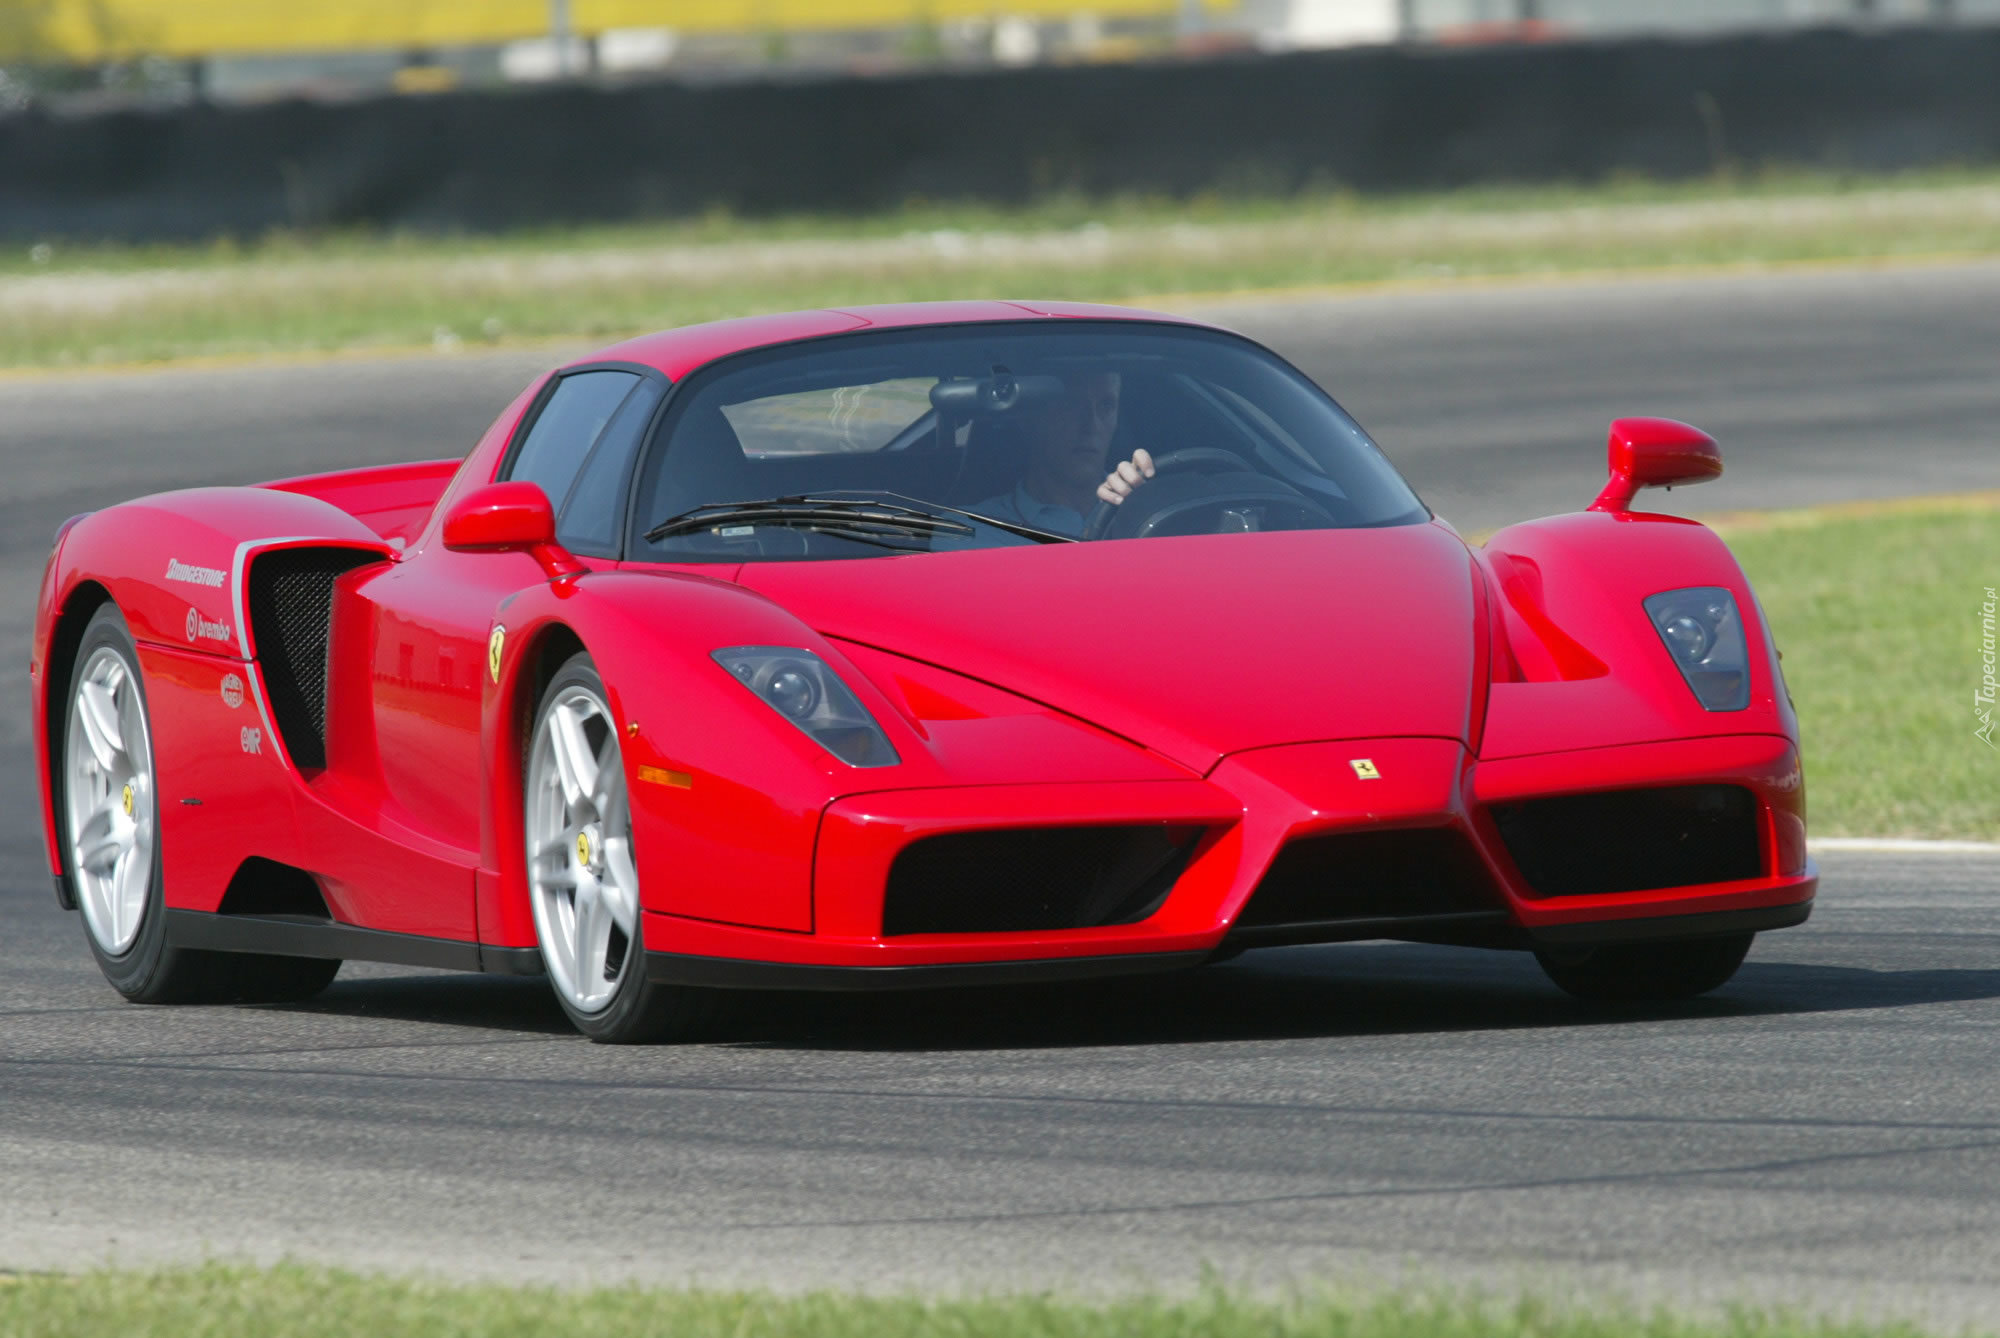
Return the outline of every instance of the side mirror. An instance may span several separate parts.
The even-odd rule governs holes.
[[[552,579],[578,574],[586,568],[556,542],[554,513],[542,488],[531,482],[513,481],[487,485],[470,491],[452,504],[444,519],[442,537],[446,549],[463,552],[525,552],[535,559]]]
[[[1667,418],[1635,417],[1617,419],[1611,424],[1607,448],[1609,480],[1589,509],[1592,511],[1627,512],[1637,492],[1643,488],[1689,485],[1708,481],[1720,476],[1724,469],[1717,442],[1712,436],[1689,424]]]

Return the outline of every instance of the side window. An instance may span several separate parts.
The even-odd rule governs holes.
[[[543,490],[559,513],[572,484],[590,454],[592,448],[640,377],[629,371],[607,370],[571,374],[561,381],[532,426],[506,475],[507,479],[537,483]]]
[[[665,388],[658,381],[647,379],[629,394],[601,434],[565,500],[559,498],[558,540],[573,552],[614,557],[624,516],[623,502],[633,460]]]

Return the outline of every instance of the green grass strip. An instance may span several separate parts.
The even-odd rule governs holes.
[[[0,250],[0,367],[69,366],[307,351],[428,346],[451,349],[563,336],[594,340],[733,315],[865,302],[1007,296],[1119,301],[1151,296],[1480,276],[1547,276],[1669,268],[1863,262],[2000,255],[2000,176],[1988,171],[1867,178],[1798,174],[1669,185],[1622,181],[1595,187],[1472,190],[1392,197],[1322,194],[1280,199],[1056,200],[1017,210],[919,203],[879,216],[742,220],[723,216],[629,226],[541,230],[495,237],[291,233],[198,246],[75,246],[60,238]]]
[[[12,1338],[524,1338],[1037,1338],[1919,1338],[1921,1331],[1905,1325],[1839,1322],[1746,1308],[1707,1320],[1656,1310],[1558,1305],[1535,1299],[1501,1301],[1460,1294],[1397,1292],[1355,1301],[1327,1295],[1264,1300],[1214,1286],[1181,1300],[1145,1295],[1097,1303],[1037,1294],[960,1299],[865,1296],[821,1291],[793,1295],[626,1287],[581,1290],[448,1283],[372,1276],[290,1264],[267,1269],[212,1264],[193,1268],[24,1276],[0,1287],[0,1335]]]
[[[1987,587],[2000,587],[2000,494],[1878,506],[1876,514],[1854,507],[1773,515],[1718,525],[1753,583],[1773,625],[1801,722],[1811,832],[1817,836],[1898,836],[2000,841],[2000,752],[1976,736],[1975,694],[1981,680],[1981,615]]]

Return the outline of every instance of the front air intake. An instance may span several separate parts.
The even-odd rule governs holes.
[[[1451,938],[1485,930],[1506,918],[1486,867],[1464,835],[1453,827],[1338,832],[1292,840],[1280,850],[1238,917],[1231,936],[1238,943],[1309,942],[1371,937]]]
[[[883,916],[883,935],[1046,931],[1137,922],[1158,910],[1193,852],[1200,828],[1151,825],[1014,829],[941,834],[916,841],[899,853],[888,877]]]
[[[354,567],[382,560],[376,552],[359,549],[296,548],[259,554],[250,565],[246,595],[251,628],[274,722],[296,767],[313,770],[325,766],[327,656],[334,584],[338,576]]]
[[[1518,869],[1537,894],[1548,897],[1598,895],[1759,878],[1763,873],[1757,803],[1753,793],[1739,785],[1709,784],[1572,795],[1496,805],[1491,812]]]

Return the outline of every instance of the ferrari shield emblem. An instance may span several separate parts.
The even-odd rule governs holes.
[[[1380,773],[1376,765],[1371,759],[1365,758],[1350,759],[1350,765],[1358,779],[1371,780],[1380,778]]]
[[[488,653],[488,664],[490,677],[496,685],[499,680],[505,636],[505,627],[496,623],[489,638]]]

